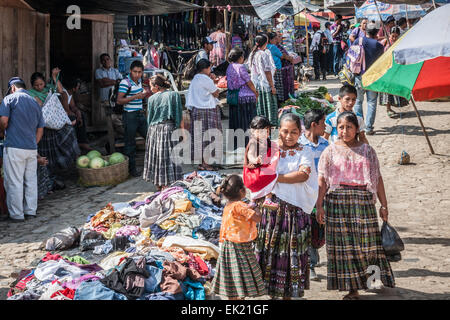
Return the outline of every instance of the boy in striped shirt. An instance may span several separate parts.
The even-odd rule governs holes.
[[[346,111],[350,111],[355,113],[357,117],[359,125],[359,141],[364,143],[369,144],[365,134],[365,129],[366,127],[362,115],[352,110],[356,102],[357,96],[357,91],[355,87],[347,84],[342,86],[339,93],[339,102],[335,111],[327,116],[325,122],[325,131],[324,138],[334,143],[335,141],[339,139],[337,129],[337,119],[340,113]]]
[[[130,174],[134,177],[140,176],[136,169],[136,165],[135,161],[136,155],[136,144],[135,139],[137,131],[145,140],[147,133],[147,122],[145,116],[145,112],[143,108],[143,99],[147,96],[143,89],[141,80],[144,69],[143,63],[140,61],[134,61],[130,67],[130,74],[125,79],[120,82],[117,100],[117,103],[124,106],[123,121],[124,126],[125,146],[124,152],[129,158],[129,168]]]

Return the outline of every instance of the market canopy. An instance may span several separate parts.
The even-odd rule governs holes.
[[[276,14],[279,13],[292,16],[306,9],[313,11],[318,11],[320,7],[309,4],[302,0],[207,0],[208,5],[223,6],[230,6],[231,11],[246,15],[257,17],[264,20],[272,17]]]
[[[25,0],[29,5],[39,12],[55,14],[67,14],[67,8],[72,5],[80,6],[81,14],[111,14],[144,15],[159,15],[187,11],[191,10],[202,9],[202,7],[182,0],[107,0],[109,1],[101,0]]]
[[[397,20],[403,17],[407,17],[410,19],[420,18],[426,14],[426,11],[419,5],[395,4],[391,4],[377,1],[378,11],[374,0],[367,0],[362,6],[356,9],[356,18],[360,19],[365,18],[372,20],[379,21],[381,15],[381,19],[385,20],[387,17],[392,16]]]

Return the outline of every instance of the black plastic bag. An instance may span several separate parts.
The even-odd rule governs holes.
[[[74,227],[70,227],[60,231],[55,234],[45,242],[45,248],[47,251],[64,250],[69,249],[78,243],[80,236],[80,232],[78,228]]]
[[[390,225],[386,222],[383,222],[382,228],[381,229],[382,245],[384,249],[387,256],[392,256],[397,255],[402,251],[404,250],[404,244],[396,230]]]
[[[96,230],[83,229],[81,233],[80,240],[80,250],[82,251],[93,250],[97,246],[103,245],[106,241],[101,233],[94,231]]]

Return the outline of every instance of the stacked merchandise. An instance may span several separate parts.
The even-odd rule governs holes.
[[[190,173],[169,188],[151,195],[143,201],[109,204],[98,212],[90,215],[82,228],[71,227],[58,232],[42,244],[48,252],[42,259],[32,264],[36,267],[21,271],[8,292],[8,300],[205,300],[210,293],[210,285],[215,273],[215,265],[219,254],[218,241],[224,202],[215,192],[224,178],[217,172],[203,171]]]

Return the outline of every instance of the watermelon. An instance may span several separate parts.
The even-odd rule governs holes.
[[[89,166],[90,160],[87,156],[80,156],[77,160],[77,166],[80,168],[87,168]]]
[[[103,159],[99,157],[94,157],[96,158],[91,159],[89,165],[89,167],[93,169],[97,169],[101,168],[105,166],[105,161]]]
[[[87,157],[91,160],[97,157],[101,157],[101,153],[100,152],[96,150],[94,150],[90,151],[87,155]]]
[[[113,165],[121,163],[125,161],[125,159],[124,155],[118,152],[115,152],[117,153],[113,153],[109,158],[109,161],[110,165]]]

